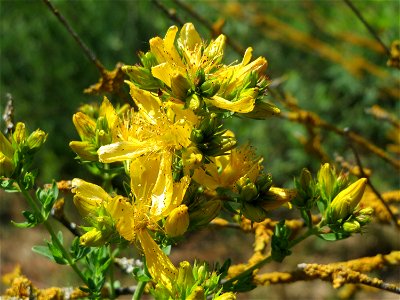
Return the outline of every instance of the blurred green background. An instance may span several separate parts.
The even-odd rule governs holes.
[[[367,109],[376,104],[399,117],[400,71],[386,66],[387,55],[349,8],[343,1],[185,1],[191,10],[212,24],[225,19],[223,30],[228,37],[243,47],[253,47],[255,56],[265,56],[269,63],[267,73],[273,83],[280,82],[279,89],[294,98],[299,106],[318,114],[321,118],[341,128],[348,127],[384,149],[397,141],[389,136],[390,124],[367,114]],[[24,121],[30,130],[40,128],[49,133],[48,140],[36,161],[40,168],[39,183],[76,177],[87,178],[88,174],[74,159],[74,154],[68,147],[69,141],[79,139],[71,120],[80,104],[101,102],[102,96],[83,95],[83,90],[98,81],[99,73],[95,66],[85,55],[71,36],[42,1],[16,1],[0,0],[0,109],[3,114],[7,92],[13,96],[15,110],[15,121]],[[96,55],[106,68],[112,70],[118,61],[127,64],[138,63],[137,51],[148,51],[148,40],[155,36],[163,36],[169,26],[176,24],[152,1],[81,0],[77,1],[53,0],[54,4],[70,23],[80,37]],[[304,126],[274,117],[263,121],[240,119],[227,120],[227,125],[233,129],[242,143],[250,142],[264,158],[265,169],[272,174],[276,185],[289,187],[302,168],[306,167],[315,172],[321,164],[320,158],[308,153],[300,142],[308,136]],[[399,38],[400,1],[352,1],[389,48],[392,41]],[[358,148],[364,165],[373,170],[373,179],[380,191],[399,189],[399,173],[392,166],[362,148]],[[328,131],[321,131],[323,149],[333,161],[339,156],[353,164],[355,160],[346,140]],[[192,22],[205,39],[211,40],[210,31],[195,17],[175,1],[159,1],[184,22]],[[229,45],[226,50],[225,64],[242,58]],[[266,99],[281,107],[271,96],[267,94]],[[392,156],[398,159],[398,153],[392,152]]]
[[[387,57],[352,11],[341,1],[185,1],[197,14],[212,23],[223,18],[226,22],[223,29],[229,37],[244,48],[251,46],[254,50],[254,56],[265,56],[269,63],[268,74],[271,79],[283,80],[280,88],[297,99],[299,106],[318,114],[325,120],[336,125],[340,128],[349,127],[383,148],[390,142],[386,135],[389,125],[366,114],[366,109],[377,103],[389,111],[398,113],[399,71],[386,67]],[[72,116],[80,104],[101,101],[102,97],[83,95],[83,89],[98,81],[99,75],[95,66],[42,1],[9,1],[1,0],[1,55],[0,94],[4,110],[6,93],[10,93],[14,100],[16,121],[25,121],[31,131],[39,127],[49,133],[47,145],[39,157],[41,182],[49,182],[52,178],[67,179],[79,175],[81,171],[67,142],[78,138],[72,123]],[[162,35],[174,22],[150,1],[59,1],[52,1],[106,68],[113,69],[116,63],[134,64],[138,62],[137,51],[148,51],[148,40],[155,35]],[[229,122],[243,143],[248,141],[256,146],[258,152],[265,157],[266,169],[273,174],[276,184],[290,185],[303,166],[317,170],[321,160],[305,152],[299,140],[307,135],[303,126],[276,118],[263,121],[236,119]],[[357,6],[387,46],[399,36],[399,1],[354,1]],[[338,154],[349,160],[354,160],[346,142],[329,132],[323,132],[322,147],[332,159]],[[362,153],[366,166],[375,169],[376,178],[385,189],[394,187],[397,183],[393,176],[387,179],[387,164],[369,153]],[[174,11],[183,22],[192,21],[205,39],[211,39],[209,31],[197,20],[173,1],[160,1],[164,6]],[[383,75],[377,76],[366,68],[350,65],[361,58],[374,66]],[[242,58],[228,46],[226,50],[225,64]],[[313,40],[303,42],[298,32]],[[327,47],[334,54],[326,56],[323,47]],[[336,52],[340,61],[334,61]],[[291,34],[301,40],[292,39]]]

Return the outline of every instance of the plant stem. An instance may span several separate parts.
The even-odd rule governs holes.
[[[242,277],[244,277],[250,274],[255,270],[260,268],[266,264],[271,262],[272,260],[272,256],[270,255],[265,258],[249,268],[240,274],[230,279],[224,283],[224,285],[231,284],[236,281]],[[310,236],[314,234],[318,231],[318,226],[311,228],[304,233],[304,234],[297,238],[293,240],[289,243],[289,249],[293,247]]]
[[[61,251],[64,257],[77,275],[81,278],[83,282],[87,285],[87,280],[83,274],[79,269],[69,254],[65,249],[59,240],[51,225],[47,219],[42,215],[41,211],[28,191],[23,188],[22,187],[21,191],[31,207],[34,211],[36,215],[40,216],[41,220],[49,233],[51,235],[52,239],[57,246]]]
[[[109,271],[110,273],[110,297],[111,299],[115,299],[116,296],[115,292],[114,283],[114,251],[111,250],[111,246],[109,249],[109,251],[110,257],[112,261],[110,265]]]
[[[138,300],[140,299],[142,294],[143,294],[145,286],[146,286],[147,282],[141,281],[139,281],[137,286],[136,287],[135,292],[132,298],[132,300]]]

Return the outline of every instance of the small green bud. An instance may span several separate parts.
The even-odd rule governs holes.
[[[364,193],[367,183],[367,178],[361,178],[355,182],[342,191],[334,198],[329,207],[329,216],[328,216],[331,221],[335,221],[344,219],[351,215],[360,201]]]
[[[14,140],[17,144],[18,145],[22,144],[25,140],[26,136],[26,131],[25,124],[21,122],[18,122],[15,127],[15,130],[13,134],[13,138]]]
[[[201,165],[201,164],[203,160],[203,156],[201,152],[194,146],[193,146],[183,149],[182,154],[182,161],[184,166],[190,168],[188,169],[193,169]]]
[[[305,168],[303,168],[300,175],[299,183],[301,188],[305,191],[307,191],[310,187],[310,186],[313,182],[312,176],[309,170]]]
[[[241,211],[244,216],[248,219],[255,222],[260,222],[264,221],[267,217],[267,212],[261,207],[251,204],[247,202],[243,202]]]
[[[358,211],[356,216],[355,217],[355,218],[362,226],[367,224],[371,222],[373,213],[374,212],[373,208],[369,207],[362,209],[359,211]]]
[[[204,137],[201,131],[197,129],[193,129],[191,133],[191,139],[194,143],[198,144],[196,143],[201,143],[204,139]]]
[[[219,135],[215,137],[214,137],[211,142],[204,144],[205,148],[203,152],[207,155],[212,156],[217,156],[224,155],[230,150],[236,147],[237,143],[236,137],[224,135]]]
[[[361,215],[365,215],[369,216],[373,215],[374,211],[375,210],[371,207],[367,207],[362,209],[357,213]]]
[[[209,276],[207,268],[204,263],[200,265],[194,270],[196,274],[194,276],[197,282],[202,282]]]
[[[208,80],[202,84],[200,88],[201,94],[202,96],[207,97],[211,97],[215,95],[218,91],[220,89],[220,85],[219,83],[214,81],[215,80]]]
[[[272,185],[272,178],[271,174],[269,174],[261,173],[257,178],[255,183],[257,187],[258,191],[263,192],[267,192],[270,188]]]
[[[31,150],[40,148],[45,142],[47,138],[47,134],[43,131],[39,129],[36,130],[30,134],[26,141],[27,145]]]
[[[172,210],[172,211],[169,215],[166,220],[165,227],[165,231],[168,236],[173,237],[181,236],[187,231],[189,224],[189,218],[188,207],[185,205],[180,205],[180,206]]]
[[[197,111],[202,108],[203,102],[202,98],[195,94],[193,94],[186,98],[186,104],[188,108],[196,112]]]
[[[200,70],[197,70],[194,81],[195,86],[198,87],[202,85],[205,81],[205,73],[203,69],[198,69]]]
[[[350,233],[356,233],[361,231],[361,226],[359,222],[355,220],[350,220],[352,221],[346,221],[343,225],[343,230]]]
[[[249,202],[255,199],[258,195],[258,191],[256,185],[247,177],[243,177],[238,180],[237,185],[241,198],[245,201]]]

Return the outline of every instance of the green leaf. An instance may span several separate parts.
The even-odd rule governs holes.
[[[349,237],[352,234],[345,232],[334,232],[332,233],[320,234],[317,236],[324,240],[329,241],[335,241],[344,239]]]
[[[54,261],[53,255],[52,255],[51,251],[50,251],[48,246],[33,246],[32,249],[32,251],[36,253],[46,257],[53,261]]]
[[[11,179],[6,179],[2,178],[0,184],[0,188],[6,191],[7,192],[20,192],[19,186],[17,184],[15,180]]]
[[[290,248],[289,239],[291,232],[290,228],[286,227],[284,219],[275,226],[274,233],[271,240],[271,256],[273,260],[280,262],[282,262],[284,258],[292,253],[289,249]]]
[[[27,221],[22,223],[18,223],[13,221],[11,221],[13,225],[19,228],[30,228],[35,226],[40,223],[40,217],[33,213],[28,211],[24,211],[22,212],[23,216],[27,219]]]
[[[57,184],[54,180],[52,186],[53,187],[46,189],[38,189],[36,192],[36,196],[39,201],[42,205],[42,210],[41,212],[45,219],[47,219],[50,214],[52,208],[55,201],[57,200],[58,196],[58,191]]]

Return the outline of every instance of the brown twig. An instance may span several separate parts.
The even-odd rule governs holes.
[[[157,8],[158,8],[167,15],[170,19],[179,25],[182,26],[184,23],[177,15],[175,10],[171,9],[169,9],[158,0],[152,0],[152,1]]]
[[[173,0],[178,6],[184,10],[194,18],[196,19],[208,29],[212,34],[214,37],[215,33],[216,33],[212,23],[210,21],[199,14],[189,5],[179,0]],[[234,51],[241,55],[242,55],[246,52],[245,51],[242,46],[239,45],[236,41],[232,39],[224,33],[223,33],[226,37],[226,43],[230,46],[231,46]]]
[[[291,110],[293,111],[288,112],[282,112],[277,116],[284,119],[306,125],[311,125],[314,127],[318,127],[335,133],[341,136],[349,138],[353,142],[359,145],[378,156],[387,162],[398,170],[400,169],[400,161],[395,159],[379,147],[366,139],[360,135],[354,132],[341,129],[321,119],[318,115],[314,113],[309,111],[303,110],[287,100],[283,92],[278,90],[268,89],[271,95],[277,100],[281,102]]]
[[[104,67],[99,60],[98,60],[93,52],[87,46],[78,35],[66,19],[60,12],[50,1],[51,0],[43,0],[45,4],[49,7],[50,11],[54,14],[72,36],[75,40],[79,46],[84,52],[89,59],[90,60],[94,63],[101,73],[105,72],[104,71]]]
[[[399,264],[400,256],[400,251],[393,251],[386,255],[379,254],[373,257],[365,257],[344,262],[339,262],[325,265],[319,264],[299,264],[298,269],[290,272],[275,272],[256,275],[254,280],[257,285],[263,285],[276,284],[291,283],[299,281],[308,281],[318,279],[331,282],[335,288],[337,288],[350,283],[368,285],[383,290],[395,293],[400,295],[400,287],[393,284],[387,283],[379,279],[369,277],[361,272],[369,272],[373,270],[380,269],[386,266],[397,265]]]
[[[371,178],[367,176],[367,175],[364,171],[363,165],[360,158],[356,148],[355,147],[352,142],[349,138],[348,141],[350,148],[351,148],[356,160],[357,164],[359,168],[361,177],[369,178],[368,179],[367,184],[371,189],[380,201],[384,206],[391,217],[392,220],[397,228],[400,229],[400,225],[397,220],[396,216],[394,214],[391,210],[389,206],[383,198],[382,196],[372,183]]]
[[[362,15],[361,13],[354,5],[350,0],[343,0],[347,5],[354,13],[367,29],[372,36],[377,40],[384,50],[386,54],[390,57],[391,55],[390,49],[386,46],[378,35],[373,28],[369,24]]]

